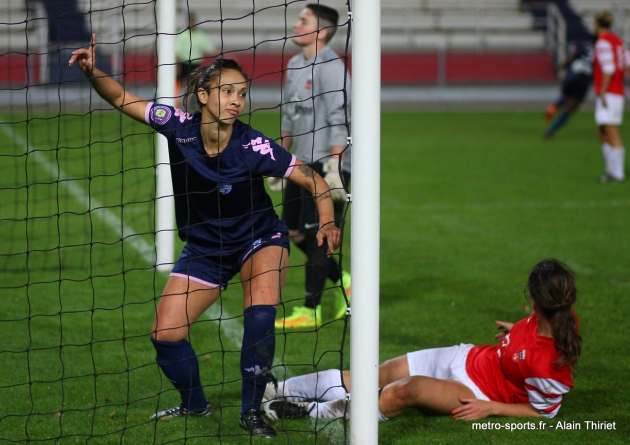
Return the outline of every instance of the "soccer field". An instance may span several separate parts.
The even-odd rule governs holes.
[[[412,411],[379,426],[380,444],[629,443],[630,415],[626,406],[630,393],[630,347],[628,343],[630,247],[626,235],[630,212],[629,183],[600,184],[596,180],[603,167],[591,113],[581,112],[551,141],[543,141],[542,112],[407,112],[382,115],[381,276],[381,361],[417,349],[465,343],[485,344],[494,342],[494,320],[517,321],[530,313],[522,290],[530,268],[541,259],[555,256],[576,271],[579,299],[576,307],[585,346],[574,385],[557,417],[540,423],[537,419],[489,418],[495,429],[477,429],[472,424]],[[218,409],[210,418],[148,421],[152,412],[179,404],[179,396],[156,367],[149,337],[153,313],[166,276],[153,271],[154,138],[148,128],[110,111],[88,115],[36,116],[0,115],[0,231],[0,266],[3,303],[0,309],[0,443],[109,444],[188,443],[249,443],[238,425],[240,397],[239,367],[242,301],[238,279],[192,331],[191,342],[198,353],[206,395]],[[278,335],[275,373],[280,378],[349,364],[349,343],[345,321],[329,321],[316,332],[298,332]],[[344,443],[344,422],[285,421],[272,423],[280,432],[274,443],[331,444]],[[279,314],[302,301],[304,256],[295,248]],[[279,114],[255,113],[252,125],[270,136],[279,136]],[[615,422],[615,430],[588,430],[585,421]],[[342,262],[348,269],[351,253],[347,226]],[[571,426],[580,425],[580,429],[558,429],[558,422]],[[630,141],[630,127],[622,127],[624,140]],[[324,317],[330,317],[333,309],[324,307]]]

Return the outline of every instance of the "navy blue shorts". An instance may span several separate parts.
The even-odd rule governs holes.
[[[212,288],[226,289],[230,280],[240,271],[243,265],[256,251],[269,246],[278,246],[289,249],[289,239],[282,223],[279,223],[277,232],[272,232],[239,248],[221,252],[203,247],[189,242],[185,246],[170,275],[189,279]]]
[[[592,78],[588,76],[582,75],[575,75],[570,77],[563,83],[562,88],[562,92],[564,95],[576,98],[579,102],[583,101],[592,83]]]

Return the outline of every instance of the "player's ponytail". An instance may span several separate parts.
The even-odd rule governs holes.
[[[209,92],[211,82],[216,78],[220,77],[223,70],[232,70],[237,71],[242,74],[247,81],[249,81],[248,77],[239,64],[232,59],[217,59],[209,66],[196,68],[189,76],[188,79],[187,89],[184,98],[184,109],[188,112],[188,100],[192,97],[194,97],[196,101],[196,107],[201,109],[202,105],[198,98],[197,93],[200,88]]]
[[[575,286],[575,278],[573,272],[565,265],[556,259],[546,259],[537,264],[531,272],[527,283],[526,290],[544,318],[550,323],[553,338],[559,357],[555,364],[559,366],[566,365],[574,372],[582,349],[582,337],[578,334],[575,315],[571,308],[577,298],[577,290]]]

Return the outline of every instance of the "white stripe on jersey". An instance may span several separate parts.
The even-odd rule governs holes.
[[[553,379],[533,378],[529,378],[525,380],[528,397],[533,408],[537,410],[542,416],[551,418],[557,414],[562,402],[562,396],[570,391],[571,388]]]
[[[602,68],[602,71],[607,74],[614,74],[615,70],[615,63],[612,45],[608,41],[604,40],[599,40],[596,44],[595,48],[596,50],[596,56]]]

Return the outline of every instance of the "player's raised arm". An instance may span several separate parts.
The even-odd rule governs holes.
[[[319,230],[317,234],[318,245],[321,246],[325,239],[328,243],[328,254],[332,254],[341,244],[341,231],[335,226],[333,201],[331,195],[329,186],[323,178],[309,166],[296,159],[296,165],[288,179],[310,191],[316,203],[319,217]]]
[[[96,34],[92,34],[91,41],[89,48],[82,48],[73,52],[69,63],[69,67],[76,62],[78,68],[82,70],[85,75],[90,81],[95,91],[106,101],[111,105],[123,113],[143,123],[146,123],[144,117],[146,106],[148,102],[126,91],[120,83],[97,68],[96,67]]]

